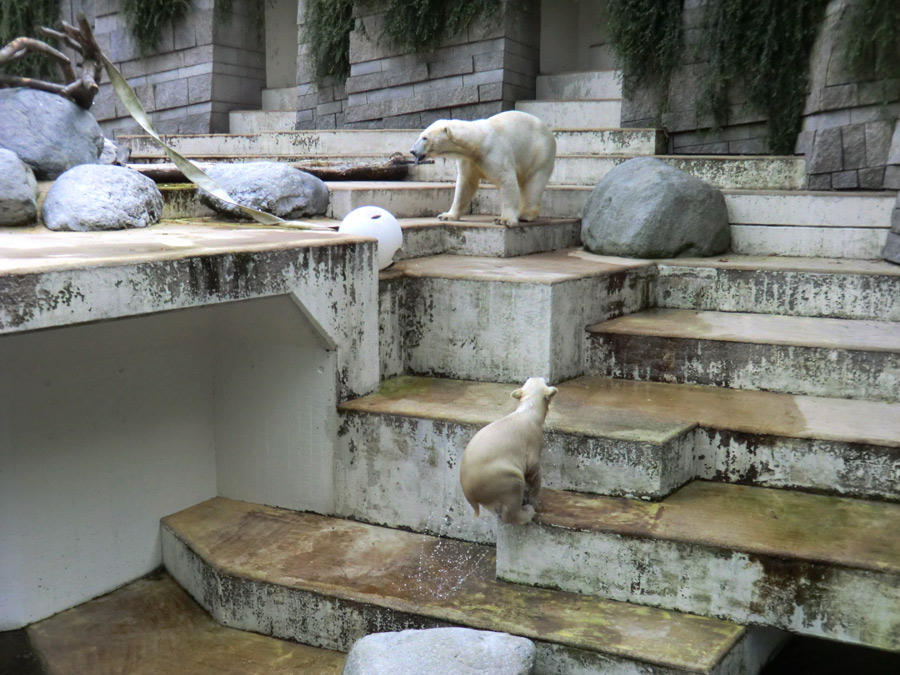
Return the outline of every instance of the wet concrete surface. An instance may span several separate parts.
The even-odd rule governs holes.
[[[161,572],[136,581],[111,593],[32,625],[25,630],[0,634],[0,675],[286,675],[290,674],[339,675],[345,658],[343,654],[224,627],[218,624],[165,573]]]

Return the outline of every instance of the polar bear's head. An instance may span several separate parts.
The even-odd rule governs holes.
[[[519,400],[523,403],[531,403],[541,401],[545,404],[549,405],[550,400],[558,393],[557,387],[548,386],[545,379],[541,377],[529,377],[521,388],[514,390],[510,395],[514,398]]]
[[[466,122],[459,120],[438,120],[426,128],[421,134],[410,150],[417,163],[429,157],[440,156],[459,156],[467,154],[462,141]]]

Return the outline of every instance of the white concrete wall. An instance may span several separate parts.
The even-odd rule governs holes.
[[[159,518],[218,494],[299,509],[329,509],[331,501],[332,443],[335,425],[336,381],[333,352],[288,295],[127,319],[0,337],[0,631],[17,628],[107,592],[160,565]]]
[[[614,53],[606,35],[605,20],[606,13],[603,0],[541,0],[540,73],[545,74],[593,70],[610,70],[616,68]]]
[[[266,87],[270,89],[297,86],[298,19],[298,0],[283,0],[275,3],[269,2],[265,3],[265,41],[266,63]]]

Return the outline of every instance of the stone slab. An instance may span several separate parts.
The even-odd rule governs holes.
[[[786,629],[795,632],[896,651],[900,649],[897,608],[900,604],[900,542],[884,534],[900,528],[900,505],[870,502],[700,481],[691,483],[659,504],[548,491],[534,527],[502,529],[498,543],[498,576],[513,582],[546,585],[667,608],[691,611]]]
[[[270,227],[187,223],[111,233],[49,233],[39,228],[0,233],[0,335],[275,295],[295,295],[327,341],[336,345],[341,398],[371,392],[378,380],[377,325],[377,279],[374,261],[375,241],[336,233],[301,231]]]
[[[520,382],[531,376],[542,376],[556,382],[582,373],[583,327],[595,316],[612,316],[646,307],[650,292],[646,262],[604,258],[569,249],[561,251],[503,259],[446,255],[398,262],[389,275],[381,274],[382,285],[401,276],[405,283],[392,283],[390,292],[401,295],[387,304],[397,307],[398,317],[389,321],[399,328],[389,343],[382,340],[382,354],[399,350],[406,372],[494,382]]]
[[[593,129],[619,127],[621,120],[621,109],[622,103],[620,99],[610,99],[594,101],[517,101],[515,109],[535,115],[544,121],[553,129]]]
[[[870,321],[663,309],[656,309],[589,327],[590,336],[585,369],[591,374],[655,381],[690,383],[811,395],[891,401],[900,399],[900,331],[895,323]]]
[[[575,664],[616,673],[633,672],[636,663],[658,667],[662,673],[738,673],[743,664],[733,662],[728,653],[743,641],[757,637],[732,624],[553,591],[505,585],[495,580],[493,548],[345,521],[216,498],[163,519],[163,555],[167,568],[216,619],[228,625],[344,651],[357,639],[372,631],[459,625],[529,637],[537,643],[537,669],[571,673]]]
[[[885,403],[821,398],[688,385],[637,382],[583,376],[557,385],[559,390],[545,424],[545,448],[542,461],[544,485],[551,488],[658,500],[695,478],[900,501],[900,489],[895,478],[900,471],[900,406]],[[492,542],[496,534],[495,518],[474,518],[458,487],[458,467],[463,449],[478,429],[514,409],[508,394],[515,385],[402,376],[385,382],[377,393],[342,404],[337,459],[336,509],[340,515],[378,524],[481,542]]]
[[[341,675],[345,654],[224,627],[218,624],[167,575],[160,574],[136,581],[112,593],[30,626],[26,632],[49,672],[61,675],[116,675],[123,672],[142,673],[177,673],[188,669],[193,675],[244,675],[249,672],[262,672],[277,675],[301,672],[311,675]]]
[[[656,307],[810,316],[887,321],[900,321],[900,267],[879,261],[800,257],[727,255],[714,259],[688,259],[664,261],[657,264]],[[738,227],[732,227],[733,236]]]
[[[610,99],[621,98],[622,92],[621,72],[614,70],[598,70],[555,74],[551,75],[539,75],[536,79],[536,99],[541,100],[567,100]]]

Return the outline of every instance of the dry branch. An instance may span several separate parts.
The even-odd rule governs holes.
[[[58,31],[45,27],[41,29],[43,33],[58,40],[81,54],[80,75],[76,73],[68,56],[44,42],[33,38],[23,37],[16,38],[0,50],[0,67],[31,52],[44,54],[55,60],[60,68],[65,84],[44,81],[33,78],[19,77],[0,74],[0,87],[21,86],[57,94],[70,99],[82,108],[89,109],[99,88],[99,82],[103,68],[100,56],[100,49],[93,35],[91,28],[84,15],[79,15],[77,28],[65,22],[61,22],[62,31]]]

